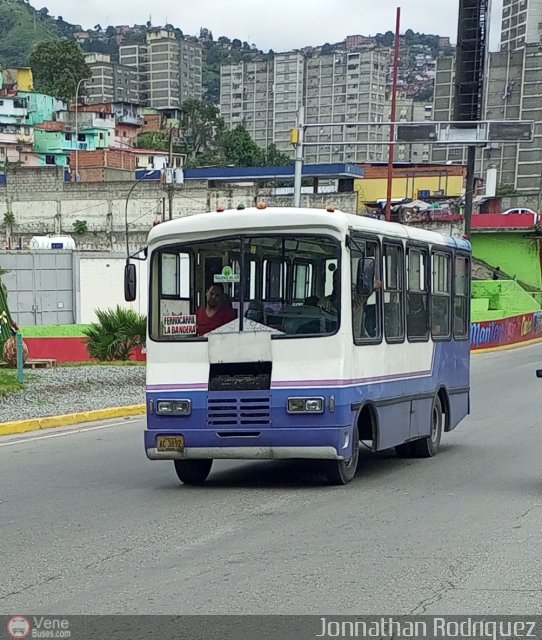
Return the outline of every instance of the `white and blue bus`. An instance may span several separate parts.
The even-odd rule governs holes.
[[[437,453],[443,433],[453,430],[469,412],[470,358],[470,243],[464,239],[333,210],[260,207],[188,216],[161,224],[151,231],[147,248],[149,299],[147,351],[147,426],[144,445],[149,460],[172,460],[183,484],[205,483],[215,459],[319,459],[330,484],[348,484],[355,476],[361,443],[375,452],[394,448],[400,457],[432,457]],[[134,300],[136,284],[135,264],[126,265],[126,299]]]

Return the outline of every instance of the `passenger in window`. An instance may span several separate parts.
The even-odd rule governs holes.
[[[233,308],[229,305],[223,289],[222,285],[212,285],[207,292],[206,306],[199,309],[196,314],[197,331],[199,336],[203,336],[228,323],[236,319],[236,314]]]
[[[338,307],[340,296],[340,275],[337,268],[333,273],[333,286],[332,293],[321,300],[318,305],[321,309],[328,313],[336,315],[338,311]]]
[[[424,302],[425,294],[409,294],[408,323],[408,333],[409,337],[419,338],[426,337],[428,332],[428,314]]]
[[[377,302],[373,305],[368,306],[368,302],[371,296],[382,288],[382,284],[380,280],[376,280],[371,294],[363,296],[355,293],[352,299],[354,324],[354,333],[356,340],[378,337],[378,330],[377,321],[378,317],[377,310]]]
[[[316,296],[311,296],[307,298],[306,298],[304,302],[304,306],[309,307],[318,307],[319,305],[319,298]]]

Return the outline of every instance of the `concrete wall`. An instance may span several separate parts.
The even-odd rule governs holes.
[[[123,181],[102,183],[65,183],[63,168],[21,168],[10,173],[8,187],[0,186],[0,234],[6,237],[6,228],[2,218],[9,207],[16,217],[13,232],[14,246],[25,246],[34,235],[74,233],[73,225],[77,220],[86,221],[89,232],[80,236],[74,236],[78,250],[87,251],[109,251],[125,253],[125,208],[127,195],[134,182]],[[176,186],[173,201],[173,217],[212,211],[218,207],[235,208],[241,203],[247,206],[253,206],[263,200],[269,205],[292,206],[292,198],[268,196],[268,190],[252,187],[209,188],[207,181],[191,182]],[[165,186],[155,182],[144,181],[136,186],[129,201],[128,218],[130,229],[130,250],[135,251],[145,245],[147,236],[153,224],[160,219],[167,201]],[[357,196],[354,192],[307,196],[303,199],[303,206],[314,206],[321,207],[331,205],[352,213],[357,213]]]
[[[472,309],[471,318],[472,322],[481,322],[495,320],[540,311],[540,305],[523,289],[514,281],[498,281],[489,280],[472,282]]]
[[[542,279],[540,255],[540,240],[533,237],[527,237],[520,233],[511,233],[498,232],[494,233],[473,233],[471,238],[474,256],[494,267],[499,267],[505,273],[536,291],[542,290]]]
[[[136,261],[137,271],[138,293],[137,300],[131,304],[124,301],[124,273],[125,259],[123,255],[99,254],[91,256],[80,255],[79,264],[79,289],[77,293],[77,324],[89,324],[96,321],[96,309],[116,308],[117,306],[134,310],[147,316],[147,262]]]

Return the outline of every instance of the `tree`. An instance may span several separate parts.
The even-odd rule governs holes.
[[[30,58],[30,62],[37,90],[67,102],[71,101],[75,97],[77,84],[81,80],[88,80],[91,76],[91,71],[85,61],[83,51],[76,42],[67,40],[51,40],[42,42],[35,47]]]
[[[218,38],[218,44],[222,45],[221,46],[225,47],[231,44],[231,40],[228,37],[222,36]]]
[[[269,145],[267,149],[264,153],[264,166],[288,166],[293,164],[293,160],[286,154],[279,151],[274,143]]]
[[[94,30],[98,32],[101,32],[102,30],[102,28],[100,24],[98,24],[94,26]]]
[[[214,150],[215,143],[217,136],[224,128],[224,124],[223,120],[220,116],[218,107],[192,99],[184,102],[181,109],[181,113],[180,126],[184,133],[186,148],[188,155],[193,159],[206,152]]]
[[[264,164],[264,155],[261,149],[251,137],[248,131],[243,126],[237,126],[236,128],[228,131],[224,131],[220,137],[220,148],[226,164],[241,167],[260,166]]]
[[[232,41],[232,48],[237,49],[241,49],[242,47],[242,41],[236,38]]]
[[[106,30],[106,36],[110,38],[111,38],[115,37],[117,33],[116,28],[112,26],[108,26]]]

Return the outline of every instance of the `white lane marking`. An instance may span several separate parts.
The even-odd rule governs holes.
[[[33,442],[41,440],[67,436],[92,431],[101,430],[118,426],[141,422],[141,420],[133,419],[135,420],[127,420],[120,422],[110,423],[103,425],[92,427],[87,427],[50,434],[17,439],[8,442],[0,443],[0,447],[12,446],[29,442]]]

